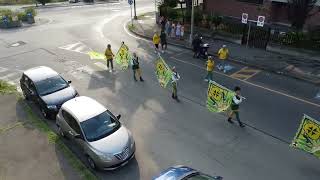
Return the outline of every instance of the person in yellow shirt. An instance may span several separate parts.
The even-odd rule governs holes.
[[[212,76],[213,74],[214,66],[214,62],[212,57],[210,56],[209,56],[207,61],[206,63],[207,71],[207,75],[205,79],[206,82],[211,81],[213,80]]]
[[[153,37],[153,43],[155,47],[155,53],[157,53],[159,48],[160,38],[160,37],[156,31]]]
[[[109,70],[109,64],[111,64],[111,69],[108,71],[111,72],[113,71],[113,59],[114,55],[111,49],[111,45],[109,44],[108,43],[107,48],[105,51],[105,55],[107,60],[107,67]]]
[[[223,70],[225,74],[226,71],[225,68],[225,62],[227,59],[229,55],[229,50],[228,50],[226,45],[221,46],[223,47],[218,51],[218,56],[221,62],[221,63],[218,67],[219,70]]]

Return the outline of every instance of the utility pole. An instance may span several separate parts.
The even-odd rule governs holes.
[[[193,39],[194,27],[194,0],[192,0],[192,8],[191,12],[192,10],[191,15],[191,28],[190,39],[190,43],[191,43]]]
[[[136,13],[136,0],[134,0],[134,19],[137,20],[138,19]]]

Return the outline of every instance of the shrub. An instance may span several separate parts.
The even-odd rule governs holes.
[[[12,18],[15,14],[12,10],[8,9],[0,9],[0,16],[4,16],[8,17],[8,20],[11,21],[12,21]],[[1,20],[2,22],[2,19]]]
[[[47,3],[51,2],[51,0],[36,0],[43,5],[45,5]]]

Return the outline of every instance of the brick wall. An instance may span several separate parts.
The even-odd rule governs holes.
[[[271,2],[267,1],[262,5],[248,3],[235,0],[204,0],[205,8],[204,10],[209,13],[213,12],[222,15],[227,16],[231,16],[241,18],[242,13],[248,13],[249,15],[249,19],[252,19],[257,20],[257,17],[260,15],[266,16],[266,21],[268,22],[270,17],[268,11],[270,10]]]

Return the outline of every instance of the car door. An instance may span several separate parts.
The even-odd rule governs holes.
[[[80,126],[75,118],[70,114],[66,111],[62,110],[62,115],[65,120],[66,124],[62,125],[64,126],[63,128],[66,133],[66,136],[70,139],[75,143],[83,150],[83,149],[85,145],[84,137],[82,132]],[[77,135],[78,135],[78,137],[74,137]]]

